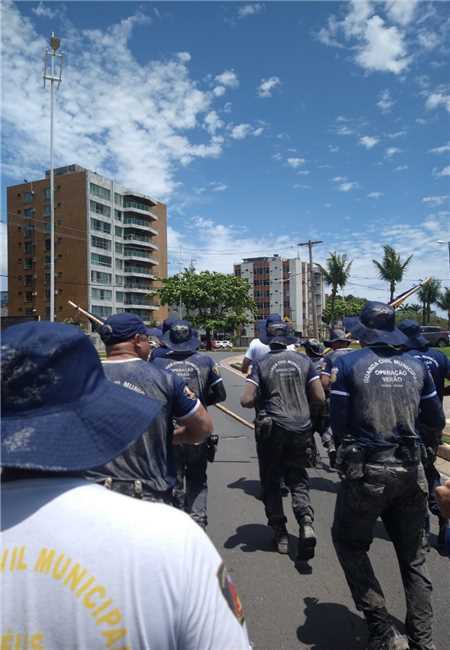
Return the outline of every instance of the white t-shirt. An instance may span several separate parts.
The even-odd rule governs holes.
[[[262,342],[259,338],[254,338],[250,343],[248,348],[244,356],[248,359],[253,362],[258,361],[266,355],[270,351],[270,347]],[[295,345],[292,344],[286,347],[289,349],[295,351],[296,349]]]
[[[239,598],[218,554],[206,535],[187,515],[169,506],[141,501],[112,492],[103,487],[79,479],[43,478],[8,482],[2,485],[2,548],[0,556],[0,570],[2,595],[1,632],[2,647],[40,650],[248,650],[250,646]]]

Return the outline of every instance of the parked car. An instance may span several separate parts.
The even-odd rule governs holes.
[[[229,340],[222,340],[221,342],[220,340],[221,346],[224,349],[233,349],[233,343]]]
[[[435,347],[442,347],[450,345],[450,333],[437,326],[421,326],[420,329],[421,333],[427,340],[430,346]]]

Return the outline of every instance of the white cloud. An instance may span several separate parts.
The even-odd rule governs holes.
[[[77,63],[65,67],[63,83],[57,93],[57,136],[55,142],[55,164],[60,165],[76,163],[117,179],[126,186],[147,192],[164,200],[175,190],[177,170],[198,158],[215,157],[221,155],[224,139],[218,132],[203,130],[204,138],[195,130],[204,124],[204,117],[213,110],[214,95],[206,89],[202,90],[198,81],[191,77],[186,54],[140,63],[132,53],[129,44],[134,28],[149,25],[149,18],[139,12],[103,30],[73,30],[64,43],[67,60]],[[48,123],[49,91],[42,88],[41,64],[45,41],[35,30],[31,21],[20,13],[20,4],[5,2],[3,6],[2,45],[4,51],[14,51],[14,66],[4,63],[2,74],[8,93],[3,97],[4,173],[16,178],[41,175],[48,165],[48,131],[42,126]]]
[[[226,88],[223,86],[217,86],[213,88],[213,91],[212,91],[215,97],[219,97],[223,96],[226,92]]]
[[[267,79],[262,79],[260,84],[258,88],[258,93],[259,97],[267,98],[272,96],[272,92],[277,86],[281,85],[281,81],[278,76],[273,76]]]
[[[341,182],[345,181],[348,179],[345,177],[337,176],[332,179],[333,181],[338,183]]]
[[[386,157],[390,158],[394,156],[399,154],[401,151],[401,149],[396,147],[390,147],[386,149]]]
[[[305,159],[296,157],[292,157],[287,159],[287,162],[289,166],[295,169],[296,169],[305,163]]]
[[[418,2],[418,0],[387,0],[386,5],[386,10],[390,18],[394,21],[403,26],[408,25],[413,19]]]
[[[425,50],[430,51],[436,48],[441,43],[441,39],[439,35],[434,32],[432,32],[425,30],[421,30],[418,34],[418,41],[420,46]]]
[[[379,138],[371,136],[362,136],[359,141],[361,145],[362,145],[368,149],[372,148],[379,142]]]
[[[334,153],[339,151],[339,147],[337,146],[332,145],[328,145],[328,148],[331,153]]]
[[[356,61],[365,69],[373,71],[391,72],[395,74],[401,73],[409,66],[410,58],[408,57],[403,35],[395,26],[390,27],[386,27],[383,19],[376,15],[367,21],[367,26],[365,34],[365,41],[364,45],[360,47],[359,52],[356,57]]]
[[[283,158],[282,157],[281,153],[278,152],[276,153],[271,157],[275,160],[279,161]]]
[[[440,170],[441,171],[437,170],[435,171],[435,175],[439,177],[443,177],[450,176],[450,165],[449,165]]]
[[[216,75],[215,80],[222,86],[229,88],[237,88],[239,85],[239,81],[237,76],[233,69],[229,70],[225,70],[222,74]]]
[[[240,124],[231,127],[231,137],[236,140],[244,139],[250,135],[252,131],[252,125],[245,123]]]
[[[252,135],[256,137],[260,136],[264,131],[264,127],[259,127],[254,130]]]
[[[264,8],[264,3],[248,3],[250,4],[245,4],[239,7],[238,12],[238,16],[240,19],[244,18],[258,14],[262,12]]]
[[[226,184],[218,182],[211,182],[210,185],[211,191],[216,192],[222,192],[228,189],[228,187]]]
[[[404,171],[408,169],[408,165],[401,165],[396,167],[392,170],[395,172],[399,172]]]
[[[354,134],[354,131],[350,128],[344,125],[337,128],[336,133],[337,135],[344,136],[349,136]]]
[[[216,131],[224,126],[224,122],[221,120],[216,111],[211,111],[206,114],[204,119],[205,127],[211,135],[215,135]]]
[[[187,51],[182,51],[177,54],[179,60],[183,63],[187,63],[191,61],[191,57],[190,53],[186,52]]]
[[[427,124],[427,121],[425,119],[421,118],[416,118],[416,120],[415,120],[417,124],[422,125],[422,126]]]
[[[427,110],[432,110],[441,107],[445,108],[450,113],[450,94],[442,92],[435,92],[428,96],[426,101],[425,106]]]
[[[441,154],[450,152],[450,142],[449,140],[448,144],[438,147],[432,148],[428,153]]]
[[[369,197],[367,198],[377,199],[382,198],[380,197],[384,196],[384,193],[380,192],[370,192],[367,196]]]
[[[344,182],[340,184],[339,183],[338,189],[339,191],[344,192],[349,192],[358,187],[358,183],[356,182]]]
[[[396,139],[398,138],[406,135],[406,130],[400,130],[400,131],[387,134],[385,136],[391,139]]]
[[[33,8],[32,7],[32,11],[36,16],[41,17],[45,17],[51,19],[53,19],[57,14],[57,12],[51,9],[42,2],[39,2],[38,6]]]
[[[230,113],[232,109],[232,103],[230,102],[226,102],[223,108],[223,112],[226,113]]]
[[[422,203],[427,204],[433,207],[438,206],[445,204],[448,204],[449,199],[449,195],[440,195],[438,196],[427,196],[422,198]]]
[[[383,113],[388,113],[396,102],[392,98],[389,89],[385,89],[380,93],[379,98],[377,105]]]

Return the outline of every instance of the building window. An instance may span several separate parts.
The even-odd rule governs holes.
[[[114,212],[116,220],[122,221],[123,219],[123,214],[121,210],[115,209]]]
[[[34,225],[30,224],[26,224],[25,226],[24,233],[25,238],[33,237],[34,233]]]
[[[105,266],[107,267],[111,267],[112,258],[109,256],[100,255],[95,253],[91,253],[91,263],[97,265]]]
[[[47,205],[44,205],[43,214],[44,217],[50,217],[51,215],[51,207],[48,203]]]
[[[92,298],[95,299],[102,300],[106,300],[110,301],[112,298],[112,291],[103,289],[93,288],[91,291]]]
[[[35,192],[29,191],[25,191],[23,195],[23,199],[24,203],[30,203],[33,201],[34,193]]]
[[[91,224],[91,229],[109,234],[111,233],[111,224],[106,222],[100,221],[99,219],[91,218],[90,222]]]
[[[124,285],[124,280],[123,276],[117,275],[116,274],[115,279],[116,286],[120,286],[120,287]]]
[[[33,251],[33,246],[32,242],[27,241],[24,245],[24,253],[28,255],[32,255]]]
[[[25,208],[24,211],[24,217],[28,218],[32,218],[35,214],[35,209],[33,208]]]
[[[123,244],[119,243],[115,243],[115,252],[118,254],[122,255],[123,253]]]
[[[109,217],[111,216],[111,208],[109,207],[92,200],[90,200],[90,210],[95,213],[98,214]]]
[[[122,206],[123,204],[123,196],[118,193],[114,193],[114,202],[118,205]]]
[[[104,250],[110,251],[111,249],[111,243],[109,240],[92,235],[91,238],[91,245],[97,248],[100,248]]]
[[[32,285],[32,281],[33,277],[32,275],[26,275],[25,278],[25,286],[30,286]]]
[[[105,285],[110,286],[112,282],[112,274],[96,271],[91,271],[91,282],[98,284],[102,284]]]
[[[111,194],[110,190],[107,189],[95,184],[91,182],[90,185],[90,193],[102,199],[109,201],[111,200]]]
[[[132,208],[148,212],[152,211],[151,210],[151,209],[147,204],[137,201],[129,199],[125,199],[123,204],[125,208]]]
[[[115,226],[115,233],[116,237],[118,237],[122,238],[123,236],[123,228],[119,227],[120,226]]]
[[[115,266],[116,270],[123,270],[123,260],[119,259],[116,258],[115,262]]]
[[[118,291],[116,291],[116,301],[122,303],[124,302],[124,292]]]
[[[99,305],[92,305],[92,313],[99,318],[104,319],[112,315],[112,307],[110,307]]]
[[[33,264],[32,259],[33,258],[25,258],[24,261],[24,268],[25,270],[29,270],[32,269]]]
[[[33,293],[31,291],[27,291],[26,293],[25,291],[25,302],[32,302],[33,297]]]

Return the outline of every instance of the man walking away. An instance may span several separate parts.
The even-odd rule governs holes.
[[[174,438],[180,442],[203,442],[212,429],[212,420],[200,402],[180,378],[157,368],[147,362],[150,348],[147,328],[137,316],[125,312],[109,317],[99,332],[105,345],[107,358],[103,365],[107,378],[137,393],[158,400],[162,405],[162,410],[148,431],[122,454],[105,465],[90,472],[90,477],[114,490],[133,497],[172,503],[172,493],[175,483],[175,471],[173,455],[173,418],[179,423]]]
[[[96,466],[107,465],[151,428],[164,404],[107,380],[94,347],[78,327],[40,321],[13,326],[3,333],[2,348],[1,528],[2,532],[2,588],[7,597],[2,599],[2,647],[31,648],[100,650],[106,648],[163,648],[167,650],[250,650],[239,596],[218,554],[204,533],[185,514],[164,505],[130,499],[80,478],[78,474]]]
[[[184,381],[192,392],[197,396],[204,407],[224,401],[227,397],[217,364],[210,356],[197,352],[200,342],[197,334],[188,321],[178,320],[172,322],[163,340],[168,352],[165,357],[154,359],[153,366],[171,371]],[[218,438],[210,435],[206,441],[195,445],[191,444],[176,445],[174,449],[177,481],[174,491],[174,505],[189,514],[201,527],[207,528],[207,460],[213,462]]]
[[[269,346],[263,342],[263,338],[265,337],[267,328],[274,323],[279,323],[283,322],[281,316],[276,313],[269,315],[266,320],[258,321],[256,329],[257,336],[251,341],[247,350],[245,353],[241,368],[241,372],[246,375],[248,372],[252,364],[262,359],[270,350]],[[295,345],[288,345],[289,349],[295,350]]]
[[[252,409],[257,399],[260,406],[256,427],[262,460],[263,499],[269,526],[273,529],[275,546],[280,553],[288,553],[288,536],[280,489],[280,479],[284,479],[291,492],[293,510],[299,526],[298,562],[310,559],[314,556],[316,540],[313,524],[314,512],[310,501],[308,479],[306,467],[313,465],[315,447],[313,437],[310,406],[313,411],[320,410],[324,404],[324,394],[318,376],[311,362],[306,356],[286,348],[295,341],[286,323],[274,323],[269,326],[267,337],[262,341],[269,345],[271,351],[260,361],[255,363],[241,399],[241,406]]]
[[[395,312],[390,306],[377,302],[368,302],[351,329],[352,335],[360,340],[363,349],[338,357],[331,372],[331,424],[338,448],[337,465],[343,477],[338,493],[332,532],[334,544],[357,608],[364,613],[369,629],[369,650],[433,650],[431,593],[432,587],[425,568],[425,555],[422,539],[427,503],[427,484],[421,460],[422,454],[419,419],[431,431],[436,433],[442,430],[445,421],[441,405],[430,374],[422,361],[403,351],[409,339],[395,327]],[[396,630],[386,609],[383,592],[375,576],[367,554],[373,539],[375,522],[380,515],[395,548],[399,564],[406,596],[407,614],[405,623],[408,640]]]
[[[442,352],[429,346],[428,340],[421,334],[420,326],[412,319],[406,319],[399,323],[399,328],[409,339],[407,348],[412,355],[424,362],[433,378],[439,399],[442,404],[445,392],[445,379],[450,379],[450,359]],[[448,519],[442,516],[437,502],[435,489],[442,484],[440,474],[435,465],[438,447],[442,442],[442,431],[436,436],[423,429],[421,433],[427,451],[427,455],[424,466],[428,483],[429,495],[428,504],[430,512],[438,518],[439,526],[438,547],[445,552],[448,524]],[[429,550],[430,520],[428,513],[425,523],[425,545]]]

